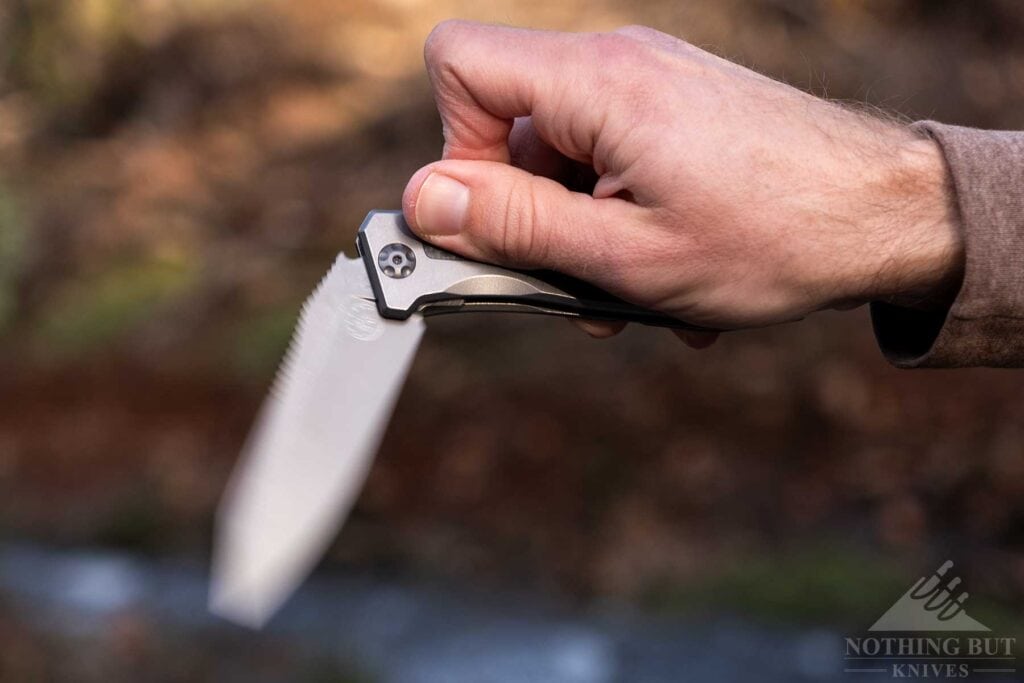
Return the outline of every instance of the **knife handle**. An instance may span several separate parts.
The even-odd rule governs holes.
[[[366,268],[380,314],[386,318],[405,319],[415,312],[425,315],[479,311],[525,312],[610,321],[638,322],[647,325],[701,331],[715,331],[709,328],[690,324],[667,315],[626,302],[590,284],[553,271],[520,271],[469,260],[421,241],[409,229],[400,211],[375,210],[368,214],[358,231],[357,246]]]

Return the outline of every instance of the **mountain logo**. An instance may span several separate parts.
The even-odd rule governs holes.
[[[870,627],[869,631],[933,631],[988,632],[989,628],[966,614],[964,606],[969,594],[965,591],[955,595],[955,591],[961,582],[959,577],[947,578],[947,573],[953,566],[953,561],[946,561],[931,577],[922,577],[902,596]]]

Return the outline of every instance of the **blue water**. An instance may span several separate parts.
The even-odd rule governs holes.
[[[272,636],[324,656],[355,663],[385,683],[675,683],[679,681],[762,682],[882,680],[889,676],[843,674],[842,633],[830,630],[777,629],[727,617],[703,621],[659,618],[622,607],[584,610],[572,609],[542,596],[494,592],[349,576],[315,576],[267,627]],[[127,609],[141,612],[156,623],[197,632],[230,632],[241,638],[257,638],[206,613],[206,568],[198,563],[160,562],[109,552],[83,552],[24,546],[0,547],[0,592],[40,627],[70,635]]]

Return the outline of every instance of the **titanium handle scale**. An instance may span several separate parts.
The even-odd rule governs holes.
[[[587,283],[550,271],[522,272],[469,260],[423,242],[410,231],[400,211],[377,211],[368,214],[358,231],[357,246],[367,270],[380,315],[387,318],[405,319],[414,313],[428,315],[476,311],[523,312],[602,320],[629,321],[655,326],[704,331],[710,330],[625,302]]]

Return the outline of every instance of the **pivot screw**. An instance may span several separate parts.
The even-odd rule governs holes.
[[[378,264],[383,273],[389,277],[399,279],[409,276],[414,270],[416,266],[416,258],[412,250],[406,245],[399,243],[392,243],[383,247],[378,254]]]

